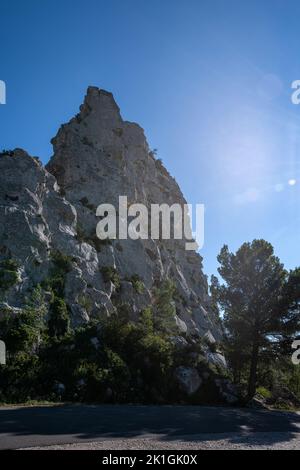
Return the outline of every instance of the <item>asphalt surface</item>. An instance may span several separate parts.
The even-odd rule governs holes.
[[[201,440],[201,436],[206,439],[208,435],[211,442],[219,439],[221,435],[229,434],[239,438],[241,442],[248,435],[260,434],[265,436],[265,441],[271,445],[280,444],[283,434],[285,441],[300,436],[300,414],[260,410],[216,407],[184,406],[165,406],[97,405],[93,406],[83,405],[70,405],[70,406],[10,407],[0,407],[0,449],[11,449],[31,447],[40,447],[75,443],[82,444],[96,441],[100,442],[120,440],[144,439],[151,435],[167,444],[180,440],[184,449],[184,443]]]

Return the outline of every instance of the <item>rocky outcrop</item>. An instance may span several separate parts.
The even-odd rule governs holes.
[[[198,391],[202,384],[202,380],[196,368],[191,367],[187,367],[179,366],[175,371],[175,377],[177,378],[179,385],[184,392],[189,396],[193,395]]]
[[[142,309],[153,302],[153,290],[166,279],[172,279],[177,287],[173,302],[177,312],[174,321],[181,333],[200,336],[209,335],[218,340],[220,333],[210,314],[210,303],[206,278],[201,270],[201,258],[198,253],[185,250],[185,240],[113,240],[108,243],[100,241],[96,236],[96,207],[102,203],[111,203],[117,207],[119,194],[127,196],[129,203],[142,203],[149,207],[152,203],[163,204],[186,203],[177,183],[150,150],[142,128],[136,124],[124,121],[111,93],[90,86],[78,115],[62,126],[53,141],[54,153],[45,169],[38,159],[18,149],[0,154],[0,260],[15,259],[18,264],[16,281],[2,289],[2,300],[11,309],[22,308],[27,294],[33,287],[47,278],[51,269],[53,252],[58,252],[69,257],[72,265],[66,274],[64,296],[70,311],[73,324],[83,323],[96,316],[109,314],[114,310],[116,302],[129,304],[133,321],[137,319]],[[105,269],[115,274],[109,278],[103,275]]]
[[[206,358],[208,362],[216,366],[219,366],[220,368],[227,369],[227,363],[225,358],[224,355],[218,352],[214,352],[208,351],[206,353]]]
[[[86,307],[81,306],[82,299],[85,295],[91,297],[91,307],[96,311],[96,301],[99,302],[99,309],[109,312],[113,307],[108,294],[101,289],[103,282],[100,274],[97,255],[95,251],[89,244],[77,242],[76,235],[77,217],[76,210],[60,193],[55,177],[46,171],[39,161],[22,150],[16,149],[12,155],[2,154],[0,158],[0,217],[1,221],[0,236],[0,250],[1,260],[12,259],[18,263],[18,277],[15,283],[10,287],[2,285],[1,294],[5,301],[6,309],[10,308],[14,310],[23,306],[29,293],[37,284],[41,283],[48,277],[52,264],[51,254],[59,251],[73,260],[72,269],[67,275],[65,290],[65,299],[72,313],[72,319],[74,324],[87,321],[89,317]]]

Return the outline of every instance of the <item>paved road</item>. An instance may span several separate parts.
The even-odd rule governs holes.
[[[300,414],[294,413],[272,412],[259,410],[213,407],[185,406],[137,406],[119,405],[113,406],[107,405],[99,406],[77,405],[44,407],[22,407],[0,408],[0,449],[10,449],[73,443],[79,444],[97,441],[109,442],[113,440],[136,439],[143,439],[150,435],[155,435],[157,439],[163,440],[166,444],[179,440],[188,443],[209,436],[209,441],[218,440],[223,435],[228,434],[233,435],[241,440],[248,434],[258,433],[265,436],[266,440],[273,444],[278,443],[284,434],[284,439],[292,439],[296,436],[300,437]]]

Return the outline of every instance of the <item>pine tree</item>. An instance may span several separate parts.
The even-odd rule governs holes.
[[[224,324],[227,335],[227,339],[235,373],[238,374],[247,356],[249,360],[248,395],[249,400],[256,392],[257,370],[262,353],[289,336],[290,340],[299,328],[300,307],[299,302],[299,270],[288,273],[275,255],[272,245],[264,240],[255,240],[251,243],[244,243],[235,254],[230,252],[226,244],[222,249],[218,257],[220,265],[218,270],[225,282],[222,286],[214,277],[213,282],[214,295],[224,314]]]

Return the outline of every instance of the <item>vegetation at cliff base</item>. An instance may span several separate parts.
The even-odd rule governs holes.
[[[49,272],[42,284],[33,288],[24,308],[13,310],[2,302],[0,310],[0,336],[7,346],[7,364],[0,367],[0,401],[10,403],[36,400],[114,403],[186,403],[201,404],[224,403],[226,395],[220,384],[234,383],[233,394],[238,394],[245,402],[257,394],[267,403],[283,409],[300,404],[300,370],[291,363],[291,342],[299,333],[300,309],[300,268],[287,272],[274,254],[272,245],[262,239],[241,245],[236,253],[231,253],[227,246],[223,247],[218,258],[220,279],[213,277],[210,285],[212,318],[223,331],[223,339],[219,345],[208,338],[180,332],[176,323],[176,302],[183,304],[173,279],[166,279],[152,289],[152,303],[140,311],[134,321],[130,305],[120,301],[121,279],[117,269],[105,265],[99,273],[105,283],[112,282],[116,289],[115,309],[109,316],[101,312],[85,324],[75,325],[72,321],[69,305],[65,296],[66,278],[76,260],[59,252],[52,253]],[[13,283],[2,284],[2,290],[15,284],[18,278],[18,263],[11,258],[0,262],[0,279],[7,279],[7,272],[11,273]],[[140,276],[134,275],[127,279],[137,294],[142,296],[145,286]],[[182,387],[189,372],[201,384],[189,393]],[[207,360],[209,356],[217,357],[224,351],[229,366],[228,370],[216,362]],[[87,294],[78,296],[78,305],[90,311],[92,302]]]
[[[172,297],[174,290],[174,283],[167,281],[161,285],[161,289],[155,289],[156,305],[147,307],[140,312],[139,320],[134,322],[130,321],[130,307],[126,304],[119,304],[114,313],[107,317],[103,316],[75,328],[71,324],[68,306],[61,294],[65,275],[68,270],[70,261],[57,254],[49,277],[43,287],[37,286],[28,300],[25,308],[16,315],[9,311],[1,316],[0,325],[0,335],[7,345],[7,364],[0,367],[0,401],[9,403],[37,400],[57,401],[61,400],[72,401],[116,403],[134,402],[139,403],[209,402],[213,400],[221,400],[216,385],[213,386],[214,396],[211,392],[214,379],[219,378],[223,371],[212,368],[205,360],[206,345],[187,338],[179,350],[174,341],[176,335]],[[209,376],[208,389],[202,387],[201,392],[193,394],[189,397],[183,392],[175,373],[178,367],[192,367]],[[53,295],[49,306],[45,299],[45,292],[49,297],[49,288]],[[114,270],[104,270],[110,280],[115,274]]]

